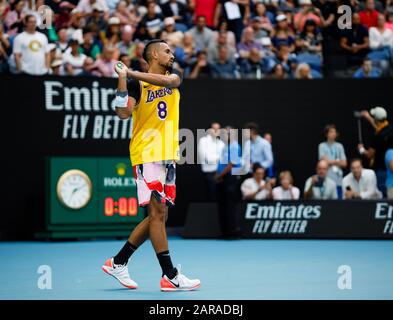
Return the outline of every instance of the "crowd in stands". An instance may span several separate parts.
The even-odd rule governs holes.
[[[147,63],[141,58],[146,41],[156,38],[166,40],[175,54],[177,68],[182,70],[186,78],[262,79],[266,78],[279,79],[292,78],[303,79],[320,78],[337,67],[338,57],[345,59],[343,75],[360,78],[388,76],[392,75],[393,19],[393,1],[356,0],[81,0],[0,0],[0,73],[14,73],[114,77],[113,65],[119,60],[135,70],[146,71]],[[349,29],[340,28],[338,8],[345,4],[351,8],[351,24]]]
[[[207,135],[199,140],[198,149],[198,154],[207,193],[207,200],[212,201],[233,202],[239,189],[243,200],[296,200],[301,198],[308,199],[330,200],[339,199],[380,199],[384,198],[393,199],[393,126],[388,122],[386,109],[377,106],[369,111],[363,110],[360,115],[374,128],[375,132],[367,149],[362,143],[358,145],[359,156],[348,161],[343,144],[337,141],[338,132],[334,124],[327,125],[324,130],[325,140],[319,144],[317,152],[319,161],[316,165],[315,173],[304,182],[297,188],[291,172],[285,167],[280,173],[275,167],[271,133],[266,133],[260,136],[257,124],[253,123],[246,124],[245,128],[250,130],[250,136],[246,138],[246,142],[241,146],[236,136],[230,133],[231,127],[225,127],[229,137],[222,139],[220,132],[220,124],[216,122],[212,123]],[[367,163],[368,169],[362,166]]]

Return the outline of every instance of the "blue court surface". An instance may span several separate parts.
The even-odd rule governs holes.
[[[170,241],[170,249],[173,261],[182,264],[182,270],[187,276],[201,278],[202,286],[198,291],[186,292],[162,293],[159,289],[161,270],[150,243],[145,243],[132,257],[129,264],[131,276],[139,285],[139,290],[131,290],[121,287],[116,281],[101,270],[101,266],[106,258],[116,253],[125,241],[43,242],[0,242],[0,299],[127,299],[131,300],[140,299],[148,300],[157,299],[169,300],[178,299],[223,299],[227,300],[246,299],[393,299],[393,241],[370,240],[242,240],[234,241],[212,240],[189,240],[173,237]],[[41,265],[48,265],[52,273],[52,289],[39,289],[38,285],[41,274],[37,272]],[[339,289],[338,280],[341,275],[337,271],[342,264],[350,267],[352,279],[351,289]],[[347,268],[344,275],[349,276]]]

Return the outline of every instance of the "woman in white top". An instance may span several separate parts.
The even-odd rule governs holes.
[[[298,187],[293,186],[293,179],[292,175],[290,171],[284,171],[280,173],[279,178],[280,182],[280,186],[274,188],[272,192],[273,200],[295,200],[299,199],[300,195],[300,191]]]
[[[264,177],[265,179],[265,169],[258,164],[254,164],[253,169],[253,177],[246,179],[241,185],[241,189],[242,195],[244,200],[265,200],[271,198],[271,186],[269,182],[265,182]]]
[[[74,39],[70,41],[70,48],[67,49],[63,56],[64,66],[65,64],[65,69],[68,75],[77,75],[83,72],[83,65],[86,58],[86,55],[79,53],[79,41]]]
[[[393,47],[393,31],[385,27],[385,22],[386,22],[385,18],[383,14],[379,14],[378,16],[377,25],[376,27],[372,27],[369,29],[370,47],[370,48],[374,50],[379,49],[386,47]]]

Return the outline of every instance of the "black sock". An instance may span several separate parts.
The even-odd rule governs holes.
[[[117,264],[121,264],[123,265],[127,263],[132,254],[136,251],[137,247],[127,241],[123,247],[114,258],[114,263]]]
[[[176,276],[177,272],[176,268],[174,268],[169,254],[169,251],[165,251],[157,254],[157,257],[161,266],[163,275],[165,274],[169,279],[173,279]]]

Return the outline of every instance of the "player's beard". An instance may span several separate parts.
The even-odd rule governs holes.
[[[165,68],[166,71],[171,72],[172,72],[173,66],[173,64],[174,62],[171,63],[170,61],[165,64],[160,64],[161,67]]]

